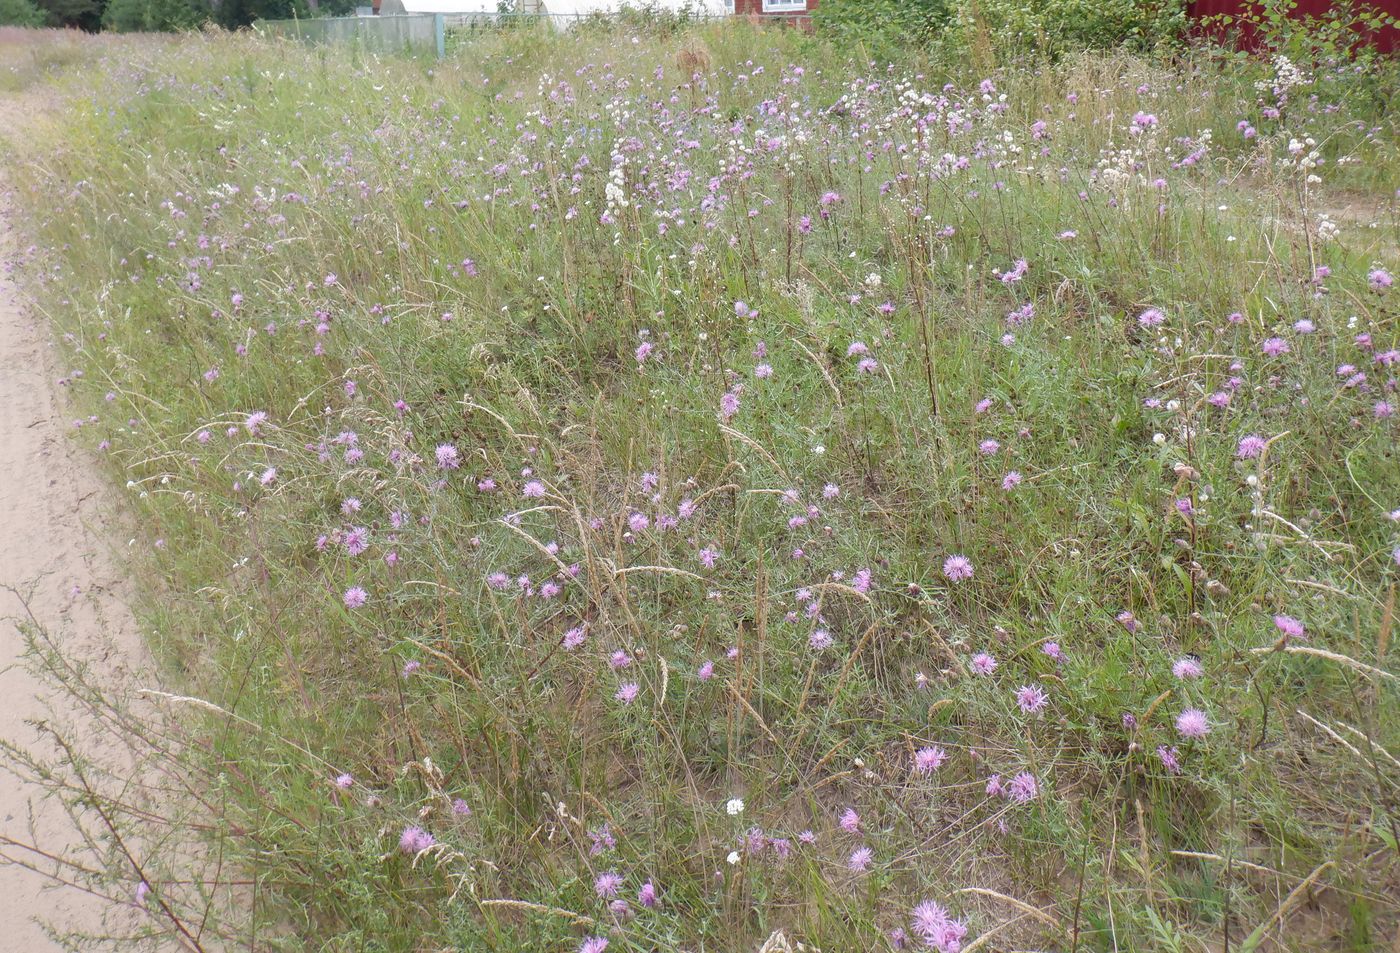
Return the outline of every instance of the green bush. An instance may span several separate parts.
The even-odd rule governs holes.
[[[963,5],[961,13],[965,18],[979,18],[998,50],[1033,50],[1056,53],[1078,48],[1107,49],[1121,47],[1145,50],[1176,42],[1183,36],[1187,21],[1185,0],[1160,0],[1154,3],[1135,0],[978,0]]]
[[[1121,47],[1149,49],[1179,40],[1187,23],[1184,0],[1141,2],[1134,0],[911,0],[826,0],[813,16],[818,28],[844,41],[865,43],[868,55],[890,59],[902,49],[990,44],[998,53],[1034,51],[1054,54],[1080,48],[1106,49]]]
[[[103,17],[103,29],[125,32],[178,31],[198,28],[210,19],[210,10],[198,0],[110,0]]]
[[[889,58],[902,47],[931,45],[952,23],[956,12],[954,0],[825,0],[812,16],[817,29],[845,42],[865,44],[867,54],[879,58]]]
[[[37,27],[43,26],[45,21],[45,14],[29,0],[0,0],[0,25],[8,26]]]

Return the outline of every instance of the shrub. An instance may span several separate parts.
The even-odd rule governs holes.
[[[1107,49],[1122,47],[1145,50],[1176,42],[1183,36],[1187,23],[1185,0],[1164,0],[1144,3],[1137,0],[977,0],[963,5],[962,15],[980,17],[999,49],[1038,50],[1054,54],[1082,48]]]
[[[207,7],[195,0],[110,0],[103,17],[103,28],[120,32],[152,31],[159,32],[171,32],[198,28],[210,19],[210,13]]]
[[[45,19],[44,13],[29,0],[0,0],[0,26],[40,27],[44,25]]]
[[[813,17],[818,26],[840,39],[865,43],[870,54],[879,58],[893,58],[902,49],[942,46],[976,47],[989,41],[999,52],[1033,51],[1056,54],[1079,48],[1104,49],[1127,47],[1143,50],[1178,41],[1187,24],[1184,0],[1141,3],[1129,0],[915,0],[906,4],[896,0],[826,0]]]
[[[929,45],[937,41],[941,34],[952,25],[955,13],[954,0],[830,0],[826,0],[812,16],[817,29],[828,33],[839,40],[864,44],[868,54],[877,58],[889,58],[902,47]]]

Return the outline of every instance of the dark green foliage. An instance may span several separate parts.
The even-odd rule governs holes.
[[[0,25],[7,26],[36,27],[44,25],[45,19],[44,12],[37,7],[29,0],[0,0]]]
[[[150,31],[177,31],[198,28],[209,20],[210,12],[207,6],[199,0],[110,0],[103,15],[103,29],[121,32]]]
[[[983,48],[998,54],[1034,51],[1056,55],[1079,49],[1105,49],[1123,47],[1143,50],[1180,41],[1188,21],[1183,0],[1140,2],[1136,0],[902,0],[825,0],[813,18],[818,27],[847,41],[864,44],[867,55],[882,60],[904,50],[946,46]]]
[[[72,27],[95,32],[101,25],[103,4],[101,0],[37,0],[38,7],[44,11],[48,24],[53,26]]]
[[[234,29],[247,26],[259,19],[289,19],[295,17],[307,17],[312,13],[304,0],[223,0],[214,12],[214,20],[226,28]]]
[[[1083,48],[1106,49],[1121,47],[1143,50],[1178,42],[1187,26],[1186,5],[1182,0],[1159,0],[1155,3],[1136,0],[981,0],[970,8],[974,10],[1000,51],[1006,48],[1061,53]]]
[[[954,0],[825,0],[812,17],[818,29],[850,42],[864,44],[869,55],[884,58],[902,46],[927,46],[947,30],[952,23],[956,12]]]

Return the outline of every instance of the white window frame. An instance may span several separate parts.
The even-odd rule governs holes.
[[[763,0],[762,9],[764,13],[799,13],[807,11],[808,0]]]

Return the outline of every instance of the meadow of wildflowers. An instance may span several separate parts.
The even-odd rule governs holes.
[[[599,27],[568,35],[526,29],[476,39],[434,64],[216,35],[96,46],[56,84],[67,99],[13,178],[30,242],[17,267],[57,336],[79,444],[103,455],[139,526],[132,569],[147,586],[142,618],[175,686],[218,707],[180,706],[179,770],[197,792],[223,868],[256,883],[253,906],[215,930],[255,930],[259,950],[754,951],[776,930],[812,949],[1057,950],[1383,949],[1400,925],[1400,727],[1392,621],[1400,563],[1398,155],[1391,66],[1279,60],[1222,66],[1201,51],[1164,63],[1105,53],[982,70],[960,62],[863,65],[815,37],[715,24],[661,37]],[[142,892],[166,898],[175,915],[207,920],[173,864]]]

